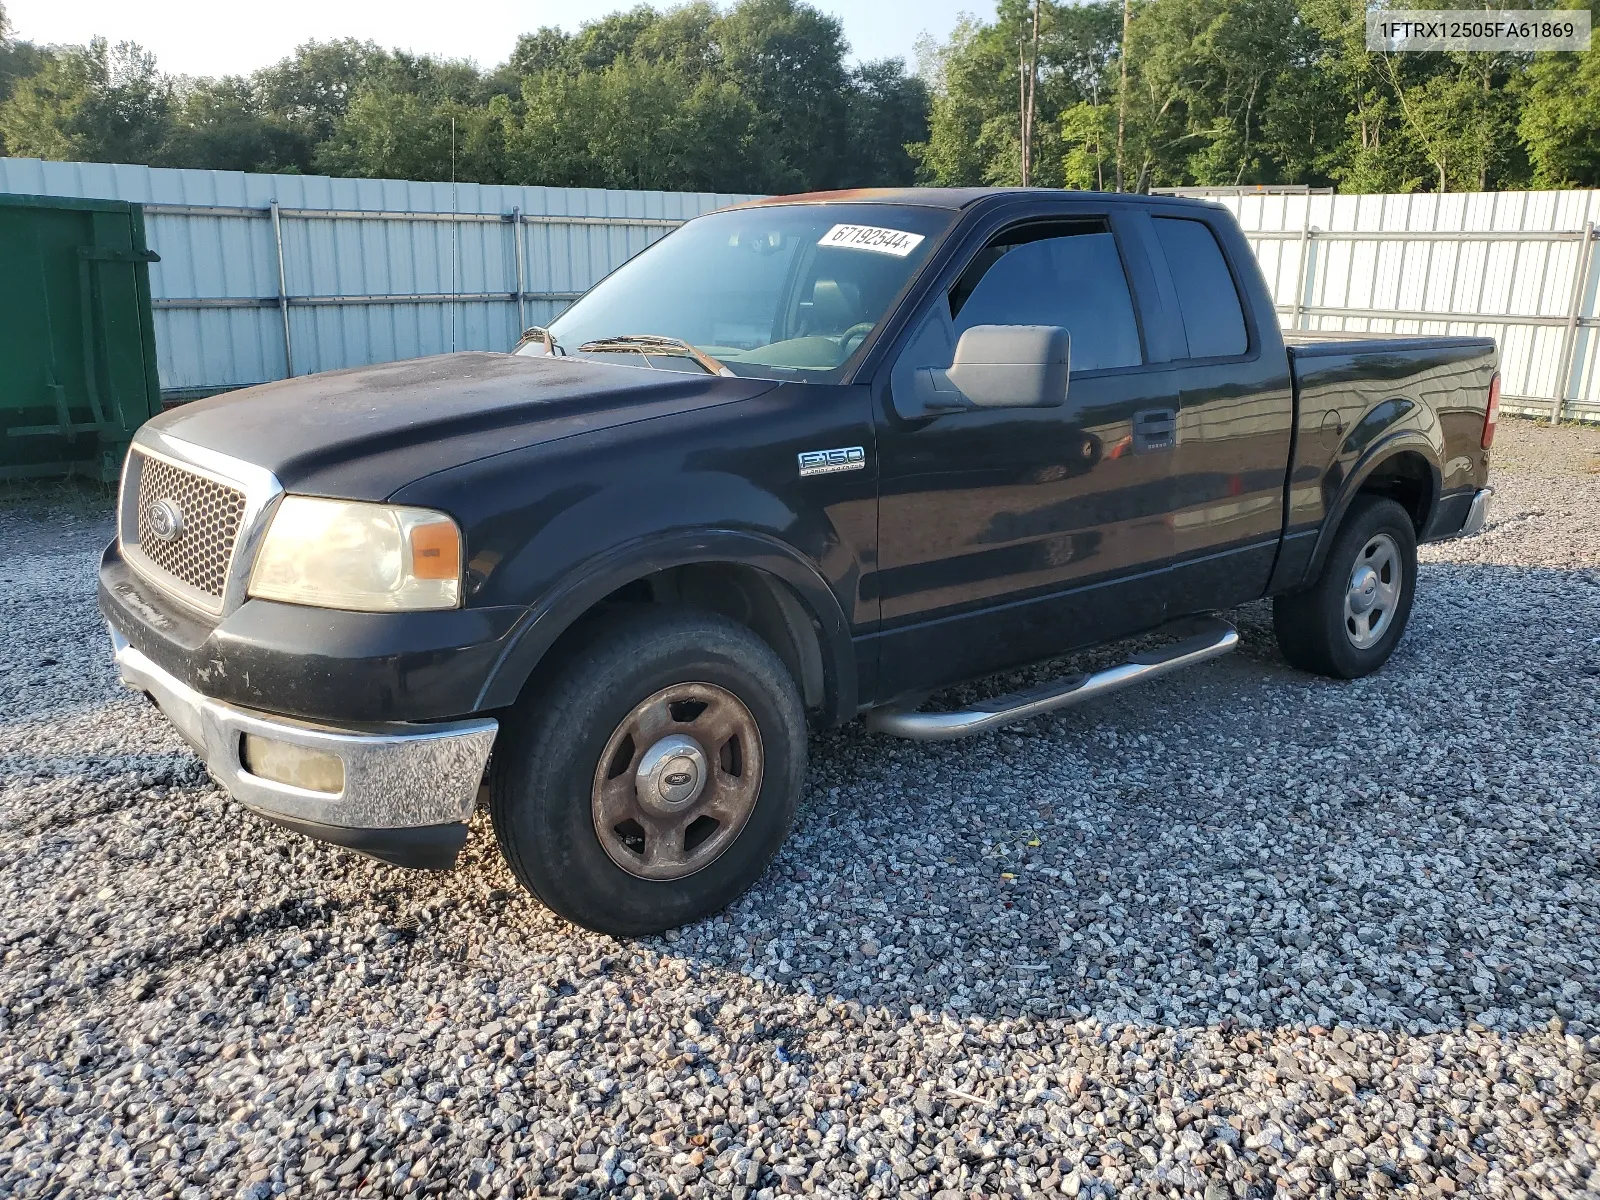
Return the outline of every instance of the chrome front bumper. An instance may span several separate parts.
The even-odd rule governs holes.
[[[197,752],[214,778],[238,801],[262,815],[320,837],[398,861],[395,857],[372,848],[395,840],[346,838],[339,831],[405,831],[420,827],[461,826],[470,818],[498,726],[492,719],[340,730],[246,710],[204,697],[154,663],[111,626],[110,631],[119,675],[129,687],[147,693]],[[241,745],[247,733],[336,756],[343,763],[344,785],[338,794],[307,790],[254,775],[242,764]]]
[[[1465,521],[1457,536],[1465,537],[1474,535],[1482,531],[1487,522],[1491,497],[1493,493],[1493,488],[1483,488],[1475,493]]]

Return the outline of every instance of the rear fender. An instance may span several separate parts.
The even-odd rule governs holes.
[[[1401,428],[1381,435],[1368,445],[1345,473],[1335,461],[1324,481],[1324,489],[1334,492],[1304,577],[1305,582],[1315,580],[1321,573],[1329,551],[1350,506],[1365,484],[1387,464],[1404,454],[1415,454],[1427,464],[1427,490],[1418,527],[1419,541],[1440,498],[1444,446],[1435,422],[1431,428]]]

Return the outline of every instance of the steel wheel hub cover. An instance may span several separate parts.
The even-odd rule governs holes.
[[[692,737],[676,734],[660,739],[644,753],[634,774],[639,804],[651,811],[668,817],[695,800],[703,789],[708,773],[705,751]]]
[[[591,798],[593,825],[602,847],[613,863],[634,876],[654,881],[686,877],[710,864],[733,844],[754,809],[760,790],[764,760],[759,729],[748,708],[732,692],[711,683],[688,682],[661,689],[634,708],[613,731],[597,764]]]
[[[1351,583],[1349,598],[1351,609],[1357,613],[1364,613],[1371,609],[1376,600],[1378,581],[1378,575],[1368,566],[1363,564],[1357,567]]]
[[[1343,606],[1344,625],[1347,638],[1357,649],[1367,649],[1379,642],[1390,628],[1401,597],[1403,578],[1399,546],[1389,534],[1379,533],[1369,539],[1357,556],[1350,575]]]

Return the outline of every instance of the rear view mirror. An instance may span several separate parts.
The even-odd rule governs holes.
[[[1065,402],[1069,376],[1070,334],[1065,328],[1050,326],[978,325],[965,330],[958,343],[949,369],[925,368],[919,371],[919,397],[928,411],[953,411],[965,409],[1058,407]]]

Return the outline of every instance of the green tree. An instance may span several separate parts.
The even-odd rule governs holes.
[[[155,159],[160,165],[203,166],[212,169],[297,173],[311,170],[313,147],[304,130],[290,123],[283,115],[265,110],[254,82],[234,76],[220,79],[182,80],[175,88],[169,132]]]
[[[1127,123],[1121,146],[1126,186],[1142,190],[1152,186],[1305,183],[1360,191],[1516,187],[1531,177],[1535,160],[1544,179],[1588,177],[1586,137],[1600,145],[1583,55],[1542,56],[1529,72],[1527,55],[1375,54],[1365,49],[1366,0],[1134,0],[1127,38]],[[929,138],[914,149],[926,182],[1016,183],[1020,163],[1018,73],[1028,8],[1024,0],[1001,0],[993,22],[964,21],[945,45],[928,49],[923,69],[933,88]],[[1058,182],[1047,173],[1053,158],[1068,186],[1103,186],[1117,179],[1116,162],[1122,69],[1120,3],[1093,0],[1077,6],[1044,5],[1034,156],[1038,182]],[[1448,0],[1416,0],[1421,6],[1440,7]]]
[[[1298,0],[1302,16],[1316,38],[1316,54],[1295,80],[1302,110],[1293,120],[1305,130],[1304,140],[1288,136],[1289,158],[1306,163],[1306,175],[1321,183],[1331,182],[1350,191],[1411,191],[1419,184],[1427,166],[1405,131],[1382,57],[1366,49],[1365,0]]]
[[[0,137],[11,154],[46,158],[135,163],[152,162],[166,138],[171,104],[171,86],[158,74],[153,57],[131,42],[111,46],[103,39],[95,39],[86,47],[70,47],[46,52],[36,72],[17,80],[0,110]]]
[[[737,0],[726,10],[704,0],[661,11],[638,4],[567,33],[547,27],[519,37],[506,62],[490,70],[350,39],[302,44],[292,55],[245,78],[167,79],[137,47],[92,45],[39,52],[0,33],[0,136],[15,153],[250,170],[316,170],[350,175],[570,184],[775,191],[909,182],[916,168],[906,146],[927,140],[928,88],[897,59],[848,67],[840,22],[801,0]]]
[[[993,25],[964,19],[945,47],[925,49],[922,73],[931,80],[933,91],[927,140],[913,149],[925,182],[952,185],[1014,185],[1021,180],[1020,59],[1032,33],[1031,7],[1027,0],[1002,0]],[[1115,88],[1109,76],[1120,31],[1120,2],[1092,0],[1080,5],[1042,3],[1031,182],[1049,187],[1064,184],[1065,157],[1072,149],[1061,140],[1061,115],[1085,103],[1092,105],[1105,101]]]
[[[724,12],[704,0],[660,12],[642,5],[587,24],[570,37],[548,28],[520,38],[507,70],[521,71],[521,126],[508,153],[512,172],[535,181],[593,182],[621,178],[662,178],[662,170],[677,171],[680,178],[716,178],[718,190],[785,190],[909,182],[915,167],[905,147],[926,137],[927,88],[896,59],[845,69],[846,47],[838,21],[797,0],[740,0]],[[615,132],[637,127],[647,144],[627,148]]]
[[[932,85],[928,138],[909,149],[919,166],[920,181],[945,186],[975,186],[984,183],[991,164],[979,146],[986,122],[1005,120],[1007,105],[1016,106],[1016,86],[1008,90],[997,82],[1007,68],[1005,52],[996,30],[971,18],[962,17],[945,46],[922,46],[922,74]]]
[[[396,51],[366,56],[360,67],[360,78],[328,136],[317,145],[313,158],[317,169],[331,174],[435,180],[464,179],[482,182],[504,182],[506,138],[512,117],[511,98],[497,89],[499,81],[478,71],[472,63]]]
[[[851,74],[847,96],[846,141],[847,153],[840,164],[837,182],[842,187],[883,186],[910,186],[916,180],[917,163],[907,148],[927,136],[930,96],[923,80],[906,72],[903,59],[895,58],[861,64]]]
[[[316,147],[314,159],[317,169],[330,174],[432,180],[463,179],[491,183],[504,182],[506,137],[513,117],[508,97],[485,94],[483,78],[468,64],[394,54],[372,71],[374,77],[359,87],[330,136]]]
[[[1294,91],[1298,66],[1311,56],[1314,35],[1304,25],[1296,8],[1283,0],[1150,0],[1136,8],[1129,36],[1131,134],[1125,156],[1125,174],[1139,191],[1150,185],[1229,185],[1271,181],[1283,176],[1282,156],[1267,134],[1272,97]]]
[[[1401,61],[1401,55],[1384,55],[1384,65],[1390,77],[1394,108],[1416,157],[1423,159],[1434,190],[1485,190],[1495,184],[1514,184],[1526,180],[1526,157],[1517,141],[1517,111],[1521,92],[1510,71],[1494,61],[1500,56],[1477,54],[1428,55],[1441,61],[1419,69]]]
[[[667,10],[641,32],[633,46],[633,54],[647,61],[676,63],[693,80],[709,76],[738,85],[738,80],[730,78],[724,70],[723,51],[718,36],[719,10],[706,0],[698,0]]]
[[[291,126],[301,131],[313,145],[330,139],[361,86],[375,79],[391,57],[374,43],[345,39],[328,42],[310,42],[297,47],[293,55],[255,73],[251,80],[260,91],[262,107],[282,117]]]
[[[34,74],[41,69],[45,55],[39,48],[30,43],[15,39],[3,5],[0,5],[0,105],[8,99],[19,80]],[[7,153],[3,136],[0,134],[0,154]]]
[[[764,182],[772,191],[835,186],[844,171],[848,109],[848,78],[843,60],[846,48],[839,20],[797,0],[741,0],[714,24],[712,33],[721,49],[723,74],[754,107],[759,116],[760,135],[770,151],[771,177]]]
[[[1113,103],[1095,103],[1084,101],[1064,111],[1060,119],[1061,140],[1065,151],[1062,164],[1063,182],[1070,189],[1109,190],[1114,179],[1116,110]]]
[[[1539,188],[1593,187],[1600,183],[1600,48],[1593,47],[1587,52],[1538,54],[1527,71],[1525,101],[1519,116],[1518,134],[1529,158],[1532,185]],[[1600,4],[1575,4],[1561,7],[1589,7],[1593,26],[1600,26]]]
[[[572,39],[559,28],[545,26],[533,33],[519,35],[511,55],[502,70],[517,80],[556,69],[567,69],[571,63],[570,52]]]
[[[717,191],[741,190],[746,180],[767,173],[755,107],[734,88],[706,77],[694,82],[676,64],[643,62],[626,57],[601,70],[570,73],[552,70],[524,82],[522,119],[510,132],[507,150],[508,168],[515,178],[558,186],[590,186],[624,188],[682,188]]]
[[[576,69],[584,71],[599,71],[633,55],[636,44],[644,34],[660,21],[660,15],[648,5],[641,4],[628,11],[614,13],[595,21],[585,23],[570,43],[568,58]]]

